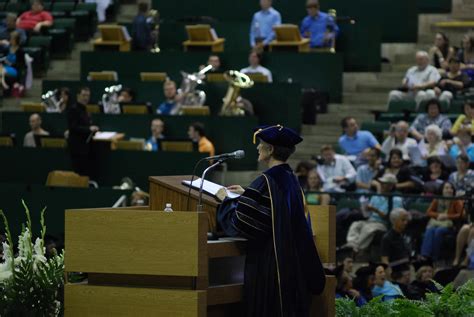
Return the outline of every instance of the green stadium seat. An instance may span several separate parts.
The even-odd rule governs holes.
[[[389,104],[388,108],[388,112],[391,113],[402,113],[406,111],[413,112],[417,111],[416,110],[416,102],[414,101],[391,101]]]
[[[379,121],[384,121],[394,123],[405,119],[405,113],[396,112],[392,113],[381,113],[377,119]]]
[[[448,113],[455,114],[460,114],[464,112],[464,100],[453,100],[448,110]]]
[[[51,55],[58,56],[64,56],[68,54],[72,51],[73,43],[73,34],[69,30],[62,28],[51,28],[47,33],[52,37],[51,46]]]
[[[33,47],[38,47],[42,48],[42,65],[41,69],[45,72],[48,70],[50,62],[50,56],[52,37],[50,36],[31,36],[28,42],[28,46]]]
[[[337,201],[336,210],[339,211],[344,208],[355,209],[360,209],[360,204],[358,199],[354,198],[336,198]]]
[[[92,5],[95,9],[95,4],[86,3],[82,3],[77,5],[76,9],[70,13],[70,17],[76,19],[75,38],[78,40],[88,40],[90,36],[92,36],[95,32],[97,24],[96,11],[92,12],[85,10],[77,9],[85,5]]]
[[[52,12],[62,11],[68,13],[74,10],[76,5],[74,2],[55,2],[52,8]]]
[[[376,121],[374,122],[363,122],[361,126],[361,130],[366,130],[371,132],[377,138],[379,142],[382,142],[384,138],[384,132],[390,129],[390,122],[382,121]]]
[[[408,204],[407,208],[410,212],[410,210],[418,211],[424,213],[426,212],[430,205],[430,203],[428,202],[412,202]]]

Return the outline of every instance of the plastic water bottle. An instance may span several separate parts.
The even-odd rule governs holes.
[[[166,205],[164,211],[167,212],[173,212],[172,205],[171,203],[166,203]]]

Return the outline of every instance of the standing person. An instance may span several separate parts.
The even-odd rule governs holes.
[[[132,44],[133,50],[138,50],[147,51],[151,49],[152,45],[152,39],[151,34],[152,30],[151,26],[147,20],[148,8],[148,4],[145,2],[138,2],[138,12],[137,16],[133,19],[131,36],[132,38]]]
[[[267,170],[260,176],[245,190],[237,185],[231,186],[227,189],[242,194],[239,198],[229,199],[223,189],[217,194],[223,201],[218,212],[218,221],[226,233],[231,236],[243,236],[248,238],[244,283],[244,298],[245,316],[266,317],[281,316],[308,316],[311,303],[311,293],[318,294],[323,291],[325,284],[325,274],[314,243],[310,224],[305,214],[304,197],[297,178],[290,167],[286,162],[302,139],[292,130],[279,125],[259,127],[254,134],[254,144],[257,138],[261,141],[257,147],[259,155],[258,160],[268,166]]]
[[[252,48],[256,48],[260,50],[269,44],[275,37],[273,27],[281,24],[281,16],[279,12],[272,7],[272,0],[260,0],[260,4],[261,10],[255,13],[253,16],[250,28],[250,45]]]
[[[97,126],[93,125],[90,117],[86,110],[86,106],[90,100],[90,89],[87,87],[82,87],[78,92],[76,98],[76,103],[66,109],[69,135],[68,138],[68,145],[70,152],[73,170],[80,175],[84,175],[91,176],[91,144],[93,135],[100,129]]]
[[[300,30],[302,37],[309,38],[310,40],[310,46],[313,48],[334,47],[335,39],[339,32],[339,29],[332,16],[326,13],[320,11],[320,5],[318,0],[308,0],[306,3],[306,7],[308,15],[301,22]]]

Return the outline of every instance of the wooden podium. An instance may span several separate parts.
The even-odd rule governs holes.
[[[204,212],[180,212],[196,210],[198,193],[193,189],[188,208],[186,196],[188,188],[180,183],[190,176],[150,177],[150,206],[139,208],[115,208],[67,210],[65,220],[65,243],[67,247],[65,255],[65,267],[67,272],[88,272],[88,281],[84,283],[65,283],[65,316],[191,316],[241,316],[242,283],[246,240],[237,238],[222,238],[216,241],[207,241],[207,231],[216,227],[215,215],[218,201],[208,195],[203,198]],[[313,229],[319,233],[316,241],[323,263],[333,262],[335,257],[335,210],[332,206],[311,208]],[[335,277],[328,277],[324,294],[314,299],[312,316],[334,316]],[[166,203],[172,203],[174,212],[168,213],[161,211]]]

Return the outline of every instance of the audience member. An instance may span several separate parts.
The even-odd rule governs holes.
[[[375,284],[372,291],[374,297],[383,296],[381,301],[389,301],[403,296],[403,293],[400,288],[389,281],[386,278],[388,266],[384,263],[380,263],[375,265],[376,269],[375,270]]]
[[[404,163],[401,150],[397,149],[392,149],[389,154],[388,165],[377,174],[372,182],[372,186],[376,186],[375,187],[379,193],[381,189],[381,185],[377,179],[387,174],[395,175],[397,179],[397,182],[395,186],[395,190],[399,192],[406,193],[412,193],[415,187],[415,183],[412,179],[413,175],[409,167]]]
[[[410,214],[405,210],[401,208],[397,208],[391,211],[389,216],[392,227],[383,237],[381,243],[381,262],[389,265],[395,262],[409,262],[411,253],[410,241],[408,237],[404,235],[404,232],[410,219]]]
[[[279,12],[272,7],[272,0],[260,0],[260,4],[261,10],[255,13],[252,19],[250,29],[250,45],[253,49],[255,47],[262,48],[268,45],[275,37],[273,27],[281,24],[281,16]]]
[[[329,47],[335,47],[335,40],[339,32],[339,29],[332,16],[326,13],[320,11],[320,7],[319,0],[307,0],[306,7],[308,15],[301,22],[300,30],[302,37],[309,38],[310,40],[310,47],[314,48]]]
[[[443,32],[437,32],[435,36],[434,46],[430,48],[429,53],[431,61],[431,64],[435,67],[440,70],[447,70],[448,66],[448,61],[454,56],[455,52],[454,47],[450,46],[449,39]]]
[[[10,35],[12,32],[16,32],[20,34],[20,39],[19,44],[22,45],[26,44],[27,38],[26,32],[24,30],[17,27],[16,24],[17,15],[13,13],[7,13],[4,22],[0,23],[0,46],[4,45],[8,45],[11,37]]]
[[[152,47],[153,43],[152,38],[152,28],[148,20],[148,3],[144,2],[138,2],[138,13],[133,20],[132,25],[131,38],[132,36],[132,46],[133,50],[142,51],[149,51]]]
[[[335,269],[335,275],[337,280],[336,291],[336,298],[348,298],[354,301],[358,307],[360,307],[367,304],[367,300],[360,294],[360,292],[353,288],[352,277],[344,270],[342,266]]]
[[[11,85],[19,80],[20,72],[25,63],[24,60],[24,53],[20,46],[20,34],[17,32],[12,32],[10,35],[10,39],[5,58],[0,65],[1,81],[4,89],[9,89]]]
[[[248,58],[249,64],[249,66],[240,70],[242,73],[249,74],[259,73],[265,76],[266,77],[268,82],[270,83],[273,81],[272,76],[272,74],[270,70],[260,65],[262,57],[262,55],[255,51],[251,51]]]
[[[468,252],[466,250],[466,255],[463,261],[460,260],[464,252],[474,239],[474,224],[470,224],[464,224],[459,231],[457,235],[456,244],[456,248],[455,257],[453,261],[453,266],[457,266],[459,265],[463,266],[467,266],[469,262]]]
[[[449,174],[446,169],[444,165],[438,156],[432,156],[428,158],[427,165],[428,163],[427,169],[423,171],[422,176],[423,186],[423,190],[425,194],[435,194],[439,192],[444,183],[448,180]]]
[[[415,139],[408,137],[409,131],[409,126],[407,122],[403,121],[399,121],[399,122],[391,127],[390,134],[385,140],[382,145],[382,151],[387,158],[391,150],[395,148],[402,150],[404,160],[409,160],[409,148],[417,146],[417,142]]]
[[[188,135],[191,140],[198,143],[198,151],[202,153],[209,153],[210,157],[215,155],[215,150],[214,146],[208,138],[206,137],[205,128],[203,124],[199,122],[195,122],[190,125],[188,129]]]
[[[302,161],[297,164],[295,171],[295,174],[298,178],[300,185],[300,186],[304,187],[306,185],[307,181],[308,174],[310,170],[315,169],[316,166],[317,165],[310,161]]]
[[[424,299],[427,293],[435,293],[440,292],[433,281],[433,277],[434,271],[433,266],[431,261],[419,261],[413,263],[415,268],[416,278],[411,284],[417,288],[421,298]]]
[[[472,143],[471,130],[466,128],[461,128],[458,132],[456,137],[453,139],[454,143],[451,147],[449,151],[449,155],[455,160],[460,154],[464,154],[468,156],[470,162],[474,162],[474,144]]]
[[[116,100],[120,103],[124,103],[125,104],[134,102],[134,99],[135,95],[132,89],[127,87],[123,88],[122,89],[119,93],[118,99]]]
[[[391,276],[393,281],[393,284],[399,287],[405,297],[411,300],[421,300],[421,295],[417,287],[410,284],[411,278],[411,274],[410,267],[407,263],[403,263],[393,266],[392,267],[392,272]]]
[[[474,33],[469,34],[465,35],[462,41],[462,49],[458,50],[457,56],[462,64],[461,69],[470,77],[471,81],[474,81]]]
[[[52,26],[53,22],[53,18],[51,14],[44,10],[43,4],[42,0],[33,0],[30,11],[25,12],[19,16],[16,23],[18,28],[22,29],[26,31],[33,31],[39,33],[42,28]]]
[[[410,128],[410,133],[417,141],[421,141],[424,137],[425,133],[425,129],[430,125],[437,125],[441,129],[443,134],[447,135],[451,128],[452,124],[448,117],[441,114],[441,106],[440,102],[436,99],[430,99],[426,104],[426,113],[422,113],[417,116],[412,124]]]
[[[375,285],[375,266],[361,266],[356,272],[356,276],[353,284],[355,289],[368,301],[372,300],[373,297],[372,290]]]
[[[157,118],[152,120],[150,129],[151,131],[151,135],[149,139],[147,140],[146,145],[145,144],[147,150],[154,151],[158,151],[159,149],[159,145],[158,141],[162,139],[164,139],[163,130],[164,132],[164,122],[160,119]]]
[[[39,114],[36,113],[31,115],[29,119],[29,123],[31,130],[31,131],[25,134],[23,144],[24,147],[36,147],[35,136],[36,135],[41,136],[45,136],[49,135],[49,132],[45,130],[41,127],[42,123],[42,120]]]
[[[344,156],[335,153],[334,148],[330,145],[323,145],[321,149],[321,153],[323,161],[323,164],[318,164],[317,169],[323,183],[323,188],[325,192],[345,192],[345,188],[354,182],[356,175],[356,171],[348,159]]]
[[[471,130],[471,135],[473,135],[474,137],[474,101],[466,101],[464,105],[464,114],[459,115],[455,122],[450,131],[451,135],[456,136],[458,132],[461,128],[466,128]]]
[[[423,101],[431,99],[435,97],[435,94],[433,89],[440,78],[440,75],[437,69],[433,66],[429,65],[429,57],[427,52],[423,51],[418,51],[416,54],[416,66],[411,67],[407,72],[402,82],[402,87],[397,90],[392,90],[389,95],[389,104],[391,101],[408,100],[415,100],[418,106]]]
[[[110,4],[112,4],[112,0],[86,0],[83,2],[90,3],[95,3],[96,5],[96,9],[97,19],[99,23],[102,23],[106,21],[106,11]]]
[[[430,157],[435,156],[441,156],[447,154],[447,147],[445,143],[442,138],[442,131],[437,125],[433,124],[426,127],[425,132],[425,138],[421,140],[418,146],[422,158],[426,160]]]
[[[437,85],[434,89],[436,95],[441,102],[446,102],[450,104],[453,97],[457,95],[457,93],[470,86],[470,79],[468,75],[462,72],[460,68],[461,66],[460,61],[454,57],[449,60],[449,71],[442,75],[440,80]]]
[[[439,259],[443,240],[445,235],[453,229],[454,222],[462,218],[464,211],[464,205],[462,200],[450,200],[441,198],[433,200],[427,211],[427,214],[430,218],[423,240],[421,251],[421,255],[426,258],[431,258],[435,261]],[[448,182],[445,182],[442,187],[441,195],[447,198],[455,197],[455,190],[454,185]]]
[[[68,147],[70,152],[73,170],[80,175],[94,176],[92,170],[93,158],[91,148],[91,141],[94,135],[99,129],[97,126],[93,125],[90,117],[86,109],[86,105],[89,104],[90,98],[90,89],[87,87],[80,88],[76,97],[76,103],[67,108],[66,111],[69,135],[68,138]]]
[[[166,100],[161,103],[158,108],[157,111],[158,114],[167,115],[176,115],[178,110],[177,103],[178,96],[177,95],[177,91],[176,84],[175,82],[170,80],[166,80],[163,85],[163,90]]]
[[[59,91],[59,112],[63,112],[69,107],[72,102],[71,95],[69,88],[65,87],[62,87]]]
[[[347,242],[346,246],[351,247],[356,252],[367,249],[371,243],[376,232],[383,232],[387,231],[388,217],[389,211],[395,208],[403,208],[403,202],[401,197],[390,197],[375,195],[370,198],[369,205],[365,208],[371,213],[367,220],[357,221],[351,224],[347,237]],[[380,190],[377,194],[386,195],[392,193],[397,182],[395,175],[387,174],[377,180],[381,185]]]
[[[339,139],[339,145],[346,155],[356,156],[357,157],[355,166],[357,166],[366,160],[365,156],[371,148],[376,148],[380,150],[381,148],[378,142],[371,132],[362,130],[360,130],[356,120],[352,117],[346,117],[341,120],[341,126],[344,132],[344,133]]]
[[[315,169],[308,171],[307,182],[303,188],[306,200],[307,203],[311,205],[329,205],[330,197],[326,194],[314,193],[322,191],[322,183],[319,175]]]
[[[222,65],[221,64],[221,60],[218,54],[210,54],[208,58],[207,65],[210,65],[212,68],[206,73],[223,73]],[[206,66],[202,65],[200,66],[200,70],[204,68]]]
[[[373,148],[368,151],[367,157],[368,163],[360,166],[357,169],[356,182],[357,190],[360,192],[367,192],[371,190],[371,185],[372,181],[377,173],[383,168],[380,161],[381,153],[377,148]]]
[[[474,189],[474,171],[469,169],[469,157],[465,154],[460,154],[456,159],[456,168],[458,169],[449,176],[449,182],[453,184],[456,190],[457,196],[462,196],[470,189]]]
[[[345,272],[350,276],[352,277],[354,276],[353,271],[354,260],[352,257],[348,256],[347,256],[345,257],[344,257],[342,262],[341,264],[344,271]]]

